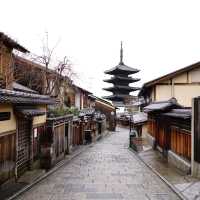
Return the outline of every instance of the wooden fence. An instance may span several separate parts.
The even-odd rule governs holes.
[[[82,126],[81,122],[77,121],[79,122],[73,122],[73,128],[72,135],[73,133],[72,140],[72,145],[74,146],[83,144],[83,133]]]
[[[191,159],[191,135],[188,131],[181,129],[177,127],[172,126],[171,129],[171,136],[170,145],[170,149],[177,154],[188,159]]]
[[[154,127],[156,127],[153,122],[153,127],[154,135],[156,135],[156,137],[157,145],[163,149],[165,149],[166,145],[167,145],[165,128],[160,122],[159,126],[157,128],[157,132],[154,131],[156,131]]]
[[[152,118],[149,118],[147,124],[147,128],[148,132],[151,136],[155,138],[156,134],[156,120]]]
[[[56,126],[55,125],[54,132],[54,137],[55,153],[56,157],[58,157],[64,153],[65,136],[64,134],[65,132],[65,124],[63,123],[61,124],[60,124]]]

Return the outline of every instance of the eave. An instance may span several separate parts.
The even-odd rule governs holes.
[[[120,64],[115,67],[110,69],[111,70],[107,70],[103,73],[112,75],[119,74],[133,74],[139,72],[140,70],[133,68],[127,66],[123,64]]]
[[[103,88],[104,90],[109,91],[131,91],[129,92],[133,91],[136,91],[140,89],[139,87],[135,87],[125,86],[116,86],[115,84],[115,86],[107,88]]]
[[[105,82],[112,83],[120,82],[131,83],[136,82],[141,80],[139,78],[125,77],[119,76],[115,76],[113,77],[112,77],[109,79],[102,80]]]
[[[112,96],[107,96],[103,97],[103,98],[113,101],[123,101],[127,98],[131,98],[133,96],[129,95],[110,95]]]

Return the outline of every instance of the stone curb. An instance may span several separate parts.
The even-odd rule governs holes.
[[[135,156],[136,154],[136,158],[138,158],[143,163],[155,174],[164,182],[166,183],[169,188],[173,190],[173,192],[174,192],[183,200],[190,200],[182,194],[178,189],[165,178],[152,167],[148,164],[138,155],[137,154],[134,150],[129,147],[129,149],[128,147],[129,152],[134,153]]]
[[[110,132],[108,130],[107,133],[100,138],[99,140],[92,143],[86,146],[82,147],[82,149],[76,153],[72,154],[71,157],[70,157],[65,160],[60,161],[60,162],[49,171],[47,172],[43,175],[26,186],[13,195],[6,199],[7,200],[11,200],[15,199],[24,193],[32,188],[32,187],[46,178],[50,175],[52,174],[62,167],[66,165],[72,160],[90,148],[95,144],[100,141],[108,137],[110,136],[108,135],[112,135],[108,133]]]

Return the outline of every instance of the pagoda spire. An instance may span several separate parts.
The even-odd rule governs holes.
[[[123,44],[121,40],[121,44],[120,55],[120,64],[123,64]]]

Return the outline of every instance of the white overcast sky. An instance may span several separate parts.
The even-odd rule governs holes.
[[[105,78],[104,71],[113,67],[119,63],[119,55],[120,41],[122,40],[124,44],[124,61],[128,66],[140,69],[142,71],[134,76],[142,79],[136,86],[140,86],[145,82],[157,77],[173,71],[191,64],[200,60],[200,0],[107,0],[16,0],[18,1],[9,0],[1,1],[0,22],[0,31],[4,32],[19,42],[33,53],[39,54],[41,49],[41,39],[48,30],[50,43],[52,46],[59,40],[59,44],[56,50],[56,56],[61,58],[66,55],[72,60],[74,69],[78,73],[79,77],[76,83],[100,96],[110,94],[101,88],[106,87],[110,85],[101,80]]]

